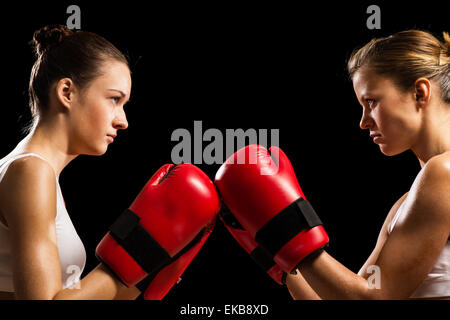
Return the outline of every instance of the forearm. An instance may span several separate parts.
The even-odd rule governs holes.
[[[326,252],[324,251],[313,259],[309,259],[301,264],[298,269],[303,277],[315,292],[323,299],[372,299],[376,298],[375,293],[376,289],[369,289],[367,280],[353,272],[341,264]]]
[[[134,287],[129,288],[122,283],[111,273],[105,265],[100,264],[85,277],[73,288],[67,288],[57,293],[54,297],[55,300],[131,300],[135,299],[140,295],[140,291]]]
[[[289,292],[294,300],[321,300],[320,296],[315,292],[303,277],[299,271],[296,275],[288,274],[286,277],[286,286]]]

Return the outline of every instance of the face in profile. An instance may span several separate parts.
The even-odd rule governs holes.
[[[131,78],[128,66],[122,62],[111,60],[105,61],[101,69],[101,75],[93,80],[87,87],[79,91],[71,109],[70,131],[71,141],[73,148],[70,152],[76,154],[101,155],[105,153],[109,144],[113,142],[115,137],[120,129],[126,129],[128,124],[124,110],[124,106],[129,100],[131,89]]]
[[[404,92],[397,88],[397,87],[391,79],[376,74],[366,66],[358,70],[353,77],[353,86],[357,97],[363,109],[362,117],[360,123],[361,129],[367,129],[374,143],[378,144],[382,153],[389,156],[398,154],[412,148],[418,140],[420,131],[420,109],[416,107],[414,90]]]

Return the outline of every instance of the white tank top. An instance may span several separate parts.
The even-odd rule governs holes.
[[[450,297],[450,241],[448,240],[442,252],[432,269],[423,281],[410,297],[411,298],[423,298],[446,297]],[[404,200],[398,209],[388,229],[388,233],[389,235],[392,231],[403,210],[401,209],[404,207],[405,201]]]
[[[55,177],[57,181],[57,212],[55,220],[56,226],[57,243],[61,267],[62,281],[63,289],[70,287],[78,282],[85,266],[86,260],[86,254],[84,246],[75,229],[66,209],[58,180],[55,172]],[[10,236],[10,231],[0,220],[0,291],[9,292],[14,292],[12,262]],[[46,161],[41,156],[31,153],[9,156],[0,160],[0,181],[2,180],[10,164],[15,160],[23,157],[34,156]]]

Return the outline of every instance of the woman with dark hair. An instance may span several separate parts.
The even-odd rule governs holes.
[[[28,135],[6,156],[0,160],[0,298],[33,299],[135,299],[140,293],[139,289],[126,287],[101,263],[80,281],[86,258],[85,249],[68,215],[58,181],[61,171],[80,154],[103,155],[119,131],[127,128],[128,124],[123,107],[130,98],[131,78],[127,60],[117,48],[105,39],[93,33],[80,31],[74,32],[64,26],[55,25],[42,28],[34,33],[33,42],[36,58],[32,69],[29,86],[30,103],[33,119]]]
[[[407,30],[385,38],[375,39],[353,53],[348,63],[348,69],[357,98],[363,109],[360,129],[367,130],[384,155],[393,156],[411,149],[421,164],[421,169],[410,189],[393,205],[384,222],[374,250],[356,275],[324,251],[315,257],[300,264],[297,275],[287,275],[286,284],[294,299],[450,299],[450,75],[450,36],[444,32],[444,42],[440,42],[430,33],[417,30]],[[374,287],[368,284],[369,277],[374,271],[378,271],[379,285]],[[365,174],[366,180],[371,178]]]

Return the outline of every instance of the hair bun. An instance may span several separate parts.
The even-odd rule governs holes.
[[[449,57],[450,55],[450,37],[448,32],[443,32],[444,44],[444,50],[446,50],[445,52]]]
[[[51,48],[57,45],[62,42],[64,38],[74,33],[67,26],[61,25],[49,25],[45,26],[34,32],[33,38],[31,44],[37,57],[40,56]]]

